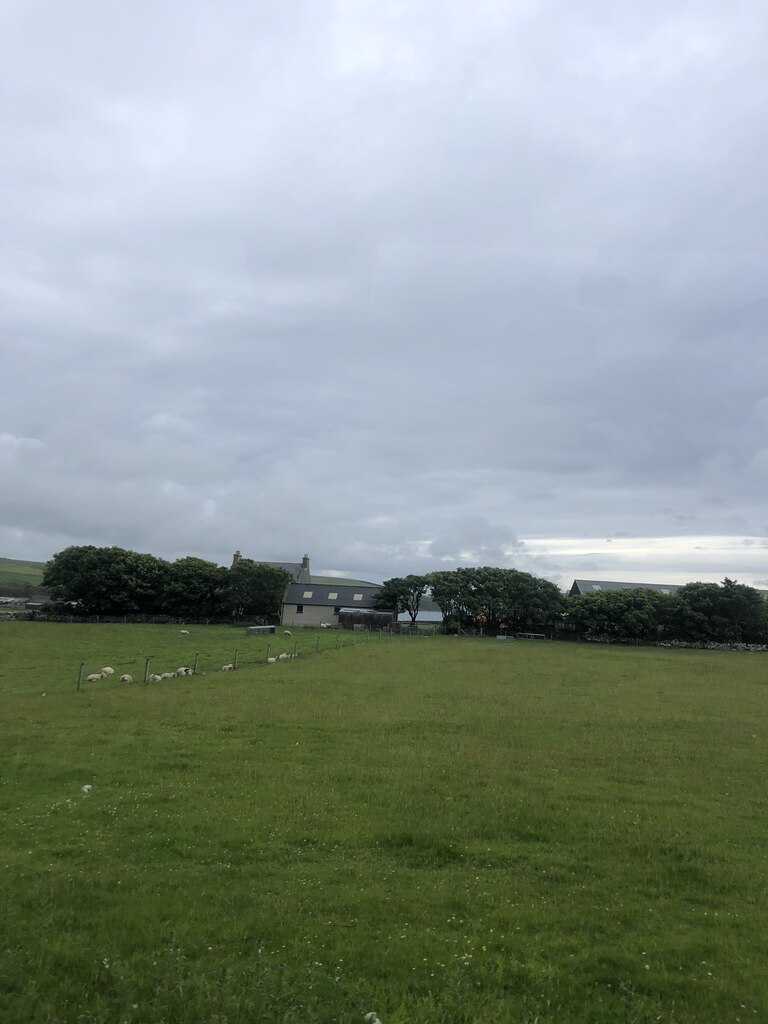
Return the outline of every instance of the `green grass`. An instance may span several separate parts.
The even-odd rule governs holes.
[[[75,625],[19,622],[0,627],[1,779],[0,1021],[60,1024],[130,1022],[354,1022],[375,1008],[385,1024],[706,1022],[768,1020],[768,852],[765,844],[768,662],[761,656],[486,641],[357,638],[295,633],[304,655],[276,666],[263,664],[267,641],[227,627],[195,627],[187,640],[172,626]],[[190,663],[196,651],[206,675],[154,684],[75,686],[81,660],[91,672],[106,664],[141,677],[147,655],[156,671]],[[236,673],[214,672],[238,647],[242,668]],[[293,640],[277,636],[272,648],[290,650]]]
[[[41,584],[45,563],[17,560],[0,557],[0,593],[2,593],[2,587],[4,582],[27,583],[38,589]]]

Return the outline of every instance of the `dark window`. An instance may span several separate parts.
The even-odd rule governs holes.
[[[340,613],[341,607],[342,606],[335,606],[334,609],[334,614],[338,615]]]
[[[304,610],[304,608],[303,604],[299,604],[296,606],[296,610],[297,614],[302,614]]]

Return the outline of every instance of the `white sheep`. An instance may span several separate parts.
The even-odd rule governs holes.
[[[160,675],[161,680],[166,680],[175,678],[175,673],[171,672],[165,672]]]
[[[105,677],[100,673],[92,673],[87,676],[86,679],[87,682],[94,682],[99,681]]]
[[[102,668],[101,671],[102,676],[110,676],[114,674],[114,669],[108,666]]]
[[[234,670],[234,665],[230,663],[230,664],[223,665],[221,670],[225,672]]]
[[[124,674],[120,676],[119,682],[123,683],[132,683],[134,678],[129,674]]]
[[[181,636],[188,636],[190,635],[190,631],[185,629],[182,629],[179,631]]]
[[[161,680],[161,676],[157,674],[150,674],[148,677],[148,681],[151,682],[160,682]]]
[[[365,1024],[381,1024],[380,1018],[379,1018],[377,1013],[375,1011],[368,1013],[363,1017]]]
[[[188,676],[192,676],[193,672],[192,668],[184,666],[178,668],[175,674],[179,677]]]
[[[268,664],[272,664],[276,663],[277,658],[275,657],[269,657],[268,656],[267,661]]]
[[[281,660],[285,660],[289,659],[290,655],[285,652],[283,652],[278,655],[278,659]]]
[[[284,635],[290,637],[294,636],[293,635],[291,631],[289,630],[284,630]]]

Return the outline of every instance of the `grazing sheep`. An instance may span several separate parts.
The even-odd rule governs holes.
[[[111,667],[102,667],[101,672],[102,676],[110,676],[114,674],[114,669]]]
[[[100,673],[92,673],[87,676],[86,679],[87,682],[94,682],[99,681],[105,677]]]
[[[191,676],[193,673],[193,669],[189,667],[183,666],[178,668],[175,674],[180,677],[185,676]]]
[[[287,660],[290,656],[287,652],[283,652],[278,655],[278,659],[281,660]]]
[[[171,672],[165,672],[160,675],[161,680],[166,680],[175,678],[175,673]]]
[[[160,682],[161,680],[161,676],[156,674],[150,674],[148,677],[148,681],[151,682]]]
[[[124,683],[132,683],[134,678],[129,674],[124,674],[120,676],[119,682]]]
[[[234,665],[230,663],[230,664],[223,665],[221,670],[227,672],[225,671],[230,671],[234,670]]]
[[[190,631],[185,629],[181,629],[180,631],[180,635],[184,636],[188,636],[190,635]]]
[[[268,656],[267,661],[268,664],[272,664],[276,663],[277,658],[275,657],[269,657]]]
[[[290,637],[294,636],[293,635],[291,631],[289,630],[284,630],[284,635]]]

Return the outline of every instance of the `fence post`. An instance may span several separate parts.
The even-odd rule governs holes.
[[[295,639],[294,644],[293,658],[298,657],[298,643]]]
[[[193,668],[193,674],[197,674],[198,669],[199,657],[199,651],[195,656]]]
[[[339,649],[340,643],[340,633],[337,632],[336,637],[336,649]]]
[[[267,647],[266,654],[266,659],[264,659],[268,662],[270,655],[271,649],[271,645],[269,642]]]
[[[151,657],[147,657],[145,661],[144,682],[147,683],[149,675],[149,668]]]
[[[320,638],[318,635],[316,642],[316,653],[318,653],[319,655],[320,649]]]
[[[84,668],[84,662],[80,663],[78,678],[77,683],[77,690],[80,691],[81,687],[82,680]]]
[[[239,650],[235,648],[233,663],[234,670],[237,670],[238,664],[238,660]]]

